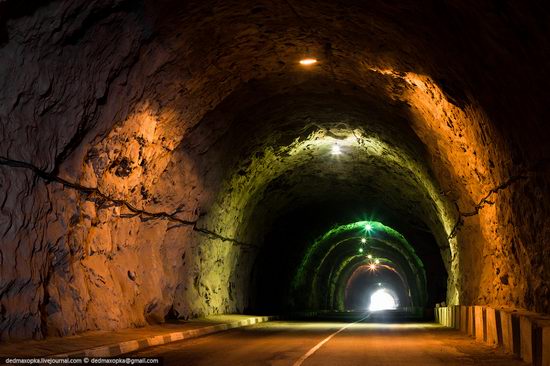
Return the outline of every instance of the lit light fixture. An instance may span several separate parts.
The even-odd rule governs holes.
[[[366,238],[361,238],[361,243],[366,243],[367,239],[366,241]]]
[[[374,263],[372,263],[368,266],[369,270],[374,271],[378,268],[377,267]]]
[[[363,253],[363,248],[359,248],[359,253]]]
[[[302,59],[298,62],[302,65],[307,66],[312,65],[316,63],[317,63],[317,59],[308,57],[303,59]]]
[[[378,283],[379,288],[381,286],[383,285],[380,283]]]
[[[335,143],[332,147],[331,152],[332,155],[340,155],[342,153],[341,150],[340,146],[336,144]]]
[[[368,254],[367,257],[368,259],[372,259],[373,256],[370,254]]]
[[[372,225],[370,224],[366,224],[365,226],[365,230],[369,232],[372,230]]]
[[[380,262],[380,260],[379,259],[375,259],[374,263],[375,261],[375,264],[379,264]]]

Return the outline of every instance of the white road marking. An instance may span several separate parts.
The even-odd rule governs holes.
[[[323,340],[316,345],[312,348],[305,354],[296,361],[293,365],[294,366],[301,366],[305,360],[315,353],[316,351],[332,338],[352,325],[362,321],[368,318],[372,313],[369,313],[368,315],[362,318],[355,322],[346,325]]]

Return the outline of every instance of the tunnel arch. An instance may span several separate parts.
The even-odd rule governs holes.
[[[370,270],[368,264],[362,264],[356,268],[346,282],[345,291],[342,310],[350,311],[364,311],[369,309],[371,295],[378,290],[385,290],[391,293],[395,301],[396,307],[410,307],[412,306],[408,287],[402,278],[396,281],[395,278],[384,276],[378,276]]]
[[[375,123],[363,125],[370,129],[371,137],[359,129],[350,130],[342,122],[320,125],[331,113],[317,104],[318,109],[317,113],[313,112],[310,98],[306,99],[310,104],[306,110],[302,111],[304,107],[300,107],[300,95],[292,94],[292,110],[297,111],[298,117],[302,113],[307,113],[310,120],[312,115],[319,115],[319,120],[308,124],[305,130],[310,133],[302,137],[294,138],[283,135],[289,145],[278,146],[274,141],[275,147],[268,146],[267,149],[248,152],[249,156],[240,167],[233,168],[237,171],[226,188],[221,188],[221,192],[228,192],[225,198],[220,198],[221,202],[213,204],[213,211],[209,212],[210,220],[218,226],[210,227],[211,231],[221,232],[224,237],[243,237],[238,232],[248,232],[249,238],[240,240],[252,242],[263,239],[254,237],[253,232],[244,225],[243,229],[238,229],[236,217],[245,222],[247,215],[254,218],[255,232],[262,232],[258,222],[273,220],[268,218],[278,211],[275,207],[282,205],[289,201],[289,196],[273,200],[268,206],[268,214],[254,208],[265,196],[266,190],[271,196],[274,192],[272,186],[280,185],[300,188],[313,178],[317,189],[321,188],[319,171],[334,168],[329,164],[334,162],[329,155],[330,148],[335,142],[350,150],[345,151],[342,164],[334,171],[350,180],[350,173],[340,173],[337,169],[356,170],[358,179],[371,172],[371,179],[373,174],[388,174],[388,178],[384,181],[386,191],[388,186],[392,185],[393,172],[400,170],[402,166],[406,166],[415,177],[408,185],[412,192],[419,186],[426,187],[424,192],[411,194],[419,197],[415,199],[422,204],[412,204],[412,210],[423,207],[415,216],[425,217],[429,218],[429,225],[436,228],[439,235],[440,244],[447,257],[451,257],[448,241],[441,228],[441,219],[433,211],[433,204],[425,203],[431,199],[425,197],[435,197],[441,207],[448,207],[448,203],[440,198],[431,182],[429,170],[417,166],[415,159],[407,160],[405,151],[419,149],[409,144],[403,146],[403,150],[391,151],[398,145],[394,142],[391,148],[385,140],[397,139],[388,134],[388,129],[377,127]],[[260,112],[265,119],[267,110],[280,108],[281,98],[276,96],[261,102]],[[337,112],[349,110],[349,100],[341,107],[331,99],[330,109]],[[238,135],[232,135],[226,131],[225,140],[234,143],[239,140]],[[364,159],[368,164],[357,169],[347,161],[356,161],[360,162]],[[253,108],[246,111],[247,119],[254,122],[255,113]],[[283,120],[279,125],[283,125],[288,131],[292,131],[292,124]],[[395,197],[403,197],[403,191],[396,187]],[[364,191],[369,186],[361,182],[355,184]],[[393,136],[403,134],[406,130],[394,129]],[[253,137],[254,146],[264,146],[260,141]],[[223,117],[233,116],[227,109],[223,109]],[[353,192],[348,187],[346,195],[357,195],[359,191]],[[352,114],[352,123],[360,123],[360,119]],[[256,135],[251,127],[251,134],[246,135],[247,140]],[[290,181],[294,175],[298,175],[299,183]],[[196,134],[200,137],[207,133],[197,129]],[[238,128],[238,123],[233,127],[234,131],[240,131],[244,126]],[[234,192],[245,192],[245,196],[236,196]],[[306,83],[303,87],[309,90],[313,87]],[[336,179],[328,175],[327,183]],[[336,118],[345,117],[348,112],[344,112]],[[299,174],[307,174],[304,180]],[[305,129],[302,124],[298,124],[301,130]],[[235,115],[241,115],[245,112],[236,112]],[[222,231],[234,227],[233,231]],[[221,208],[220,212],[216,214],[217,207]],[[237,104],[230,100],[230,106]],[[383,137],[373,137],[381,133]],[[400,204],[392,204],[397,209]],[[221,115],[214,111],[213,116]],[[399,181],[398,185],[403,186],[403,182]],[[298,196],[305,194],[298,191]],[[316,193],[317,198],[323,193]],[[323,101],[322,96],[315,95]],[[307,194],[313,195],[310,189]],[[286,189],[283,194],[288,195]],[[243,266],[250,266],[250,262]],[[330,189],[328,184],[325,189]]]
[[[331,291],[329,299],[330,309],[341,311],[345,309],[345,297],[348,281],[360,267],[372,265],[372,261],[356,256],[350,258],[342,265],[337,274],[332,281]],[[399,265],[386,258],[380,258],[381,263],[375,267],[385,272],[386,270],[394,271],[402,281],[404,286],[408,292],[406,297],[410,306],[425,307],[425,299],[426,295],[422,288],[419,288],[416,281],[411,281],[410,274]]]
[[[427,297],[426,289],[421,278],[419,278],[417,271],[423,272],[423,268],[410,268],[415,266],[410,263],[403,255],[390,245],[384,245],[381,247],[370,246],[372,247],[364,253],[342,253],[343,256],[337,257],[333,259],[333,266],[331,266],[328,279],[324,278],[316,281],[319,283],[327,282],[327,295],[324,304],[326,309],[340,309],[334,304],[341,304],[343,291],[348,280],[353,274],[358,267],[371,264],[376,261],[380,261],[379,267],[390,264],[399,271],[399,274],[405,277],[404,280],[407,288],[412,287],[415,295],[414,302],[419,306],[425,304]],[[324,286],[316,293],[323,293]],[[372,259],[367,256],[372,254]]]
[[[369,268],[372,263],[371,261],[366,261],[362,258],[355,257],[350,260],[340,272],[340,274],[334,282],[334,289],[331,293],[330,304],[330,309],[337,311],[342,311],[349,310],[346,304],[350,282],[356,273],[360,272],[365,268],[372,273],[371,284],[364,290],[367,292],[376,284],[381,281],[379,274],[384,274],[382,282],[386,283],[389,282],[394,285],[390,287],[397,292],[396,288],[401,290],[401,296],[397,296],[403,306],[416,307],[422,308],[424,305],[418,295],[414,296],[412,295],[419,292],[415,286],[410,286],[407,277],[403,274],[403,270],[387,259],[383,259],[374,272]],[[391,281],[384,275],[390,272],[395,274],[400,281],[396,284],[395,278]]]
[[[295,13],[282,3],[238,1],[51,2],[30,4],[22,15],[10,0],[0,23],[0,71],[5,88],[1,92],[2,145],[0,152],[2,196],[2,267],[0,336],[4,339],[66,335],[89,329],[118,329],[162,320],[171,309],[183,317],[245,309],[251,295],[246,291],[257,252],[271,240],[262,236],[286,214],[324,200],[336,183],[400,211],[395,220],[407,230],[431,231],[442,251],[449,275],[447,303],[507,305],[548,312],[549,260],[543,246],[549,233],[547,126],[541,118],[546,112],[548,46],[544,4],[448,3],[423,8],[413,1],[399,3],[302,1],[295,4]],[[307,156],[315,141],[346,141],[346,135],[355,130],[363,141],[370,141],[380,127],[376,145],[387,157],[406,156],[387,165],[357,153],[356,157],[387,172],[386,178],[364,174],[364,182],[353,173],[368,164],[326,174]],[[319,57],[318,65],[305,71],[297,62],[307,48]],[[336,197],[352,205],[351,195],[335,191]],[[393,196],[404,197],[401,205],[391,201]],[[313,25],[308,30],[296,13]],[[400,189],[421,184],[424,190]],[[240,120],[246,115],[253,116],[247,125]],[[297,162],[311,162],[309,171]],[[418,173],[417,180],[408,177],[410,171]],[[401,131],[392,140],[392,128]],[[87,317],[74,316],[86,309]],[[393,186],[383,184],[394,176]],[[258,113],[265,106],[271,113]]]
[[[350,224],[337,226],[328,231],[307,248],[307,251],[297,269],[292,284],[296,298],[303,295],[310,296],[305,305],[306,309],[320,307],[322,303],[334,305],[335,292],[343,293],[340,288],[334,285],[338,284],[342,287],[340,275],[349,265],[357,265],[356,260],[361,264],[365,261],[372,261],[366,257],[367,253],[357,253],[357,249],[364,247],[379,258],[384,258],[377,254],[388,255],[393,259],[387,259],[389,263],[396,261],[413,289],[416,306],[424,306],[427,300],[426,287],[426,276],[422,262],[406,239],[396,231],[376,221],[358,221]],[[359,239],[364,236],[368,242],[362,244]],[[332,261],[332,265],[324,263],[329,257]],[[318,298],[323,294],[327,296],[324,301]],[[368,232],[364,229],[367,224],[372,229]],[[332,254],[340,248],[339,256]],[[347,282],[348,278],[344,278],[343,282]]]

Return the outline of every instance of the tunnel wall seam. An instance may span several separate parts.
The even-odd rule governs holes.
[[[61,184],[64,188],[70,188],[84,194],[91,195],[95,195],[103,199],[116,204],[123,205],[134,214],[131,216],[118,216],[121,218],[125,218],[143,215],[153,219],[165,219],[179,223],[180,225],[192,227],[193,231],[206,235],[212,238],[228,242],[245,247],[257,248],[257,245],[243,242],[236,239],[226,237],[208,229],[197,226],[199,219],[191,221],[182,219],[176,216],[180,210],[176,210],[172,213],[161,211],[157,212],[153,212],[137,208],[126,200],[113,198],[104,193],[96,187],[89,187],[68,181],[56,175],[44,171],[33,165],[28,163],[10,159],[0,156],[0,165],[18,168],[27,169],[31,171],[38,177],[48,182],[54,181]],[[169,230],[175,227],[170,227]]]
[[[455,237],[460,229],[464,224],[464,218],[478,215],[480,210],[484,208],[487,205],[491,205],[495,203],[488,200],[493,194],[497,194],[501,191],[508,188],[514,183],[520,180],[525,180],[529,178],[523,174],[526,173],[520,173],[522,174],[515,175],[509,178],[505,181],[497,186],[489,190],[489,191],[474,207],[472,211],[468,211],[464,212],[460,210],[457,202],[456,205],[458,213],[458,218],[449,235],[448,238],[451,239]]]

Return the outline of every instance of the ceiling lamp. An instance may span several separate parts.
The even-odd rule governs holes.
[[[299,63],[304,66],[309,66],[314,64],[317,63],[317,59],[308,57],[300,60]]]

